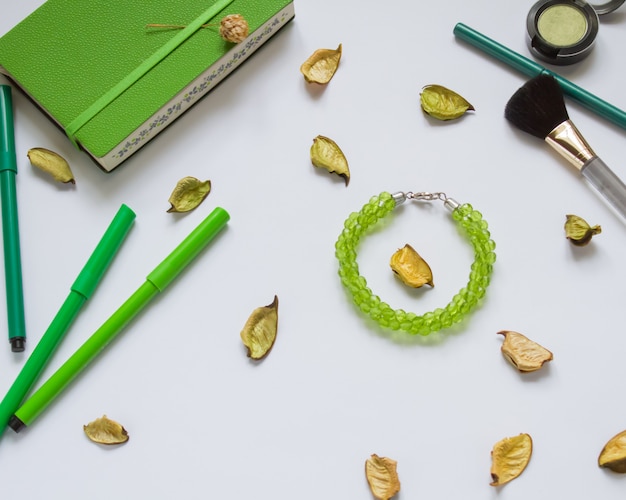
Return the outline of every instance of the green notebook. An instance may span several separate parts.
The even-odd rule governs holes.
[[[0,39],[0,70],[30,97],[40,108],[62,128],[76,145],[85,151],[106,171],[112,170],[137,151],[218,84],[294,17],[293,0],[49,0]],[[249,37],[237,45],[219,37],[219,21],[228,14],[240,14],[247,20],[250,30]],[[184,24],[184,29],[145,28],[148,23]],[[202,29],[203,24],[217,25]]]

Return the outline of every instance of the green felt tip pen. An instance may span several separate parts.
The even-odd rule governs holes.
[[[16,187],[17,166],[15,148],[11,86],[6,85],[0,85],[0,188],[6,291],[8,329],[9,341],[13,352],[23,352],[26,335],[23,294],[22,275]]]
[[[201,251],[225,226],[231,216],[223,209],[218,207],[195,228],[180,245],[148,275],[145,281],[102,325],[14,414],[9,421],[9,426],[16,432],[31,424],[39,415],[64,389],[125,327],[158,293],[163,291],[170,283]]]
[[[626,112],[607,102],[539,64],[506,47],[464,24],[459,23],[454,26],[453,32],[455,36],[512,67],[529,77],[533,78],[541,74],[546,74],[554,77],[560,85],[565,95],[602,117],[626,130]]]
[[[30,356],[4,398],[0,403],[0,434],[5,430],[10,418],[18,408],[38,378],[62,339],[82,307],[94,292],[128,233],[135,219],[135,214],[127,205],[122,205],[112,221],[85,265],[71,287],[69,294]]]

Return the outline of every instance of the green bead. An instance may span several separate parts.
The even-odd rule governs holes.
[[[482,220],[482,214],[479,212],[475,210],[469,214],[470,220],[472,220],[474,222],[478,222]]]
[[[453,323],[452,315],[447,310],[442,313],[440,318],[441,324],[443,328],[447,328],[451,326]]]
[[[405,321],[400,324],[400,329],[404,331],[410,331],[411,323],[410,321]]]
[[[398,322],[402,323],[406,321],[407,317],[407,313],[403,310],[401,309],[399,309],[395,311],[395,316],[398,321]]]
[[[382,315],[383,319],[387,320],[389,321],[395,317],[394,311],[391,308],[383,310]]]

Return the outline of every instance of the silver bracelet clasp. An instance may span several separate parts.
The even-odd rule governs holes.
[[[394,193],[392,196],[397,206],[403,203],[407,200],[426,201],[433,201],[440,200],[444,202],[444,205],[448,210],[453,211],[461,205],[455,200],[448,197],[444,192],[414,192],[410,191],[405,193],[401,192]]]

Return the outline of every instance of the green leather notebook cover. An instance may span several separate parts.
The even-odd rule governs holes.
[[[49,0],[0,39],[0,70],[37,103],[78,145],[89,153],[104,170],[112,170],[173,121],[244,61],[294,16],[292,0],[62,0]],[[227,14],[242,14],[250,25],[250,36],[239,44],[228,43],[219,36],[219,26],[186,30],[145,28],[148,22],[199,26],[204,23],[217,24]]]

